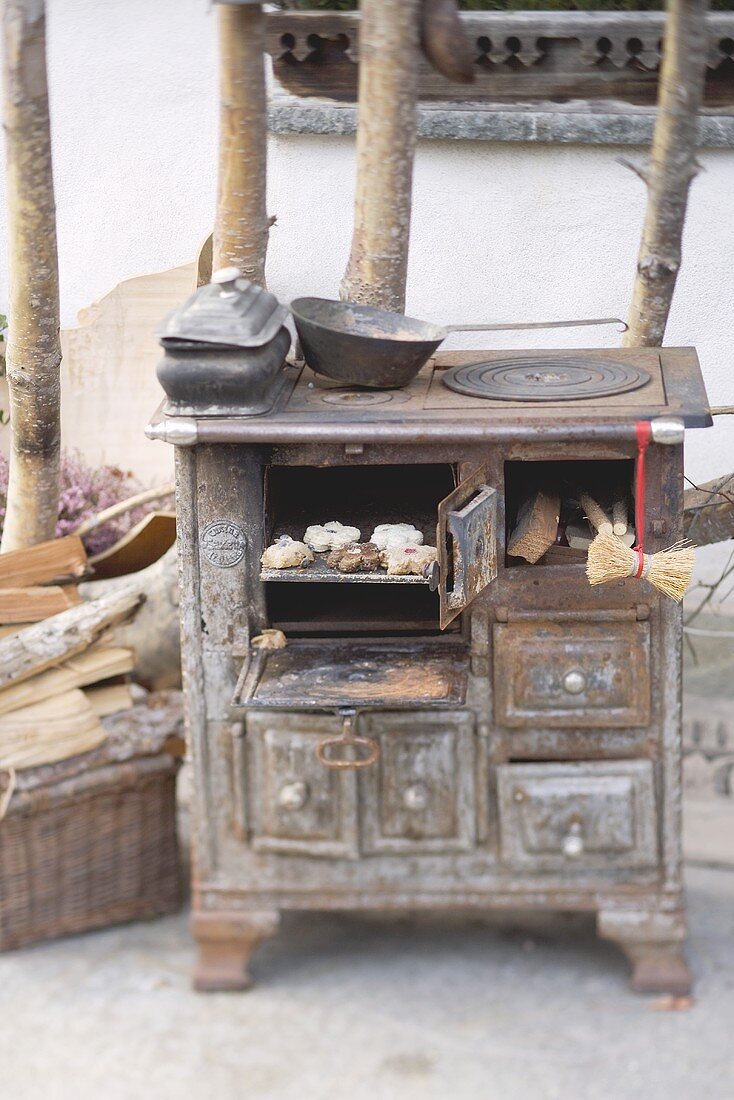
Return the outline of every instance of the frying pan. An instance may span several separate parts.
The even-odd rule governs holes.
[[[402,388],[415,376],[449,334],[456,331],[496,331],[570,327],[609,324],[625,324],[617,318],[523,323],[464,324],[440,326],[399,314],[349,302],[302,296],[291,303],[291,310],[306,362],[315,372],[347,384],[379,389]]]

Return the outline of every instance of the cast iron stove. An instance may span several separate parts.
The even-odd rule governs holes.
[[[227,412],[214,415],[206,388],[162,409],[148,434],[176,444],[178,528],[187,720],[196,784],[193,928],[200,949],[195,981],[199,989],[243,988],[249,982],[248,960],[258,941],[275,932],[281,910],[540,908],[595,911],[600,934],[621,944],[633,963],[635,989],[684,994],[691,980],[680,950],[685,934],[680,828],[680,609],[643,581],[631,578],[591,589],[585,574],[585,552],[559,540],[534,564],[508,553],[508,542],[525,502],[548,484],[611,493],[621,487],[631,517],[638,420],[651,420],[653,441],[648,449],[644,544],[653,552],[673,543],[681,530],[683,429],[712,423],[694,350],[683,348],[440,352],[404,389],[372,392],[336,384],[295,363],[275,372],[259,415],[250,400],[251,348],[227,352],[232,375],[245,386],[228,394]],[[307,525],[334,519],[357,526],[366,540],[379,522],[411,522],[439,552],[434,577],[338,572],[321,558],[300,569],[271,570],[260,565],[263,548],[283,533],[301,539]],[[171,388],[197,370],[202,350],[194,348],[193,367],[176,351]],[[252,643],[270,629],[285,634],[286,648],[262,649]]]

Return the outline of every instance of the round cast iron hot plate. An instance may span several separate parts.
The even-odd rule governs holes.
[[[443,375],[443,383],[452,390],[469,396],[495,400],[530,402],[551,402],[586,399],[610,396],[636,390],[650,381],[650,375],[642,369],[611,359],[595,359],[580,363],[562,357],[525,357],[465,364],[451,369]]]
[[[333,390],[319,395],[319,399],[328,404],[349,407],[359,407],[381,405],[393,402],[401,403],[409,400],[409,396],[399,391],[381,390],[347,390]]]

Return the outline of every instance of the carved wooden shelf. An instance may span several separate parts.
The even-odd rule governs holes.
[[[419,91],[422,101],[461,101],[472,104],[525,102],[616,101],[639,105],[655,104],[665,16],[663,12],[464,12],[461,17],[475,52],[475,83],[469,87],[449,82],[420,58]],[[275,76],[289,93],[305,97],[323,97],[350,102],[356,101],[359,52],[359,12],[270,12],[267,24],[267,48],[273,59]],[[717,12],[706,15],[709,41],[704,106],[709,109],[734,107],[734,14]]]

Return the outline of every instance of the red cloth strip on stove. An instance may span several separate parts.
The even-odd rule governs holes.
[[[651,439],[652,431],[650,421],[637,421],[635,425],[637,444],[637,456],[635,480],[635,522],[636,544],[634,548],[638,556],[638,566],[634,577],[641,578],[644,568],[645,497],[646,483],[646,474],[645,463],[646,451]]]

